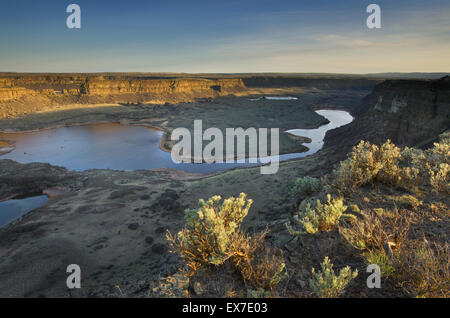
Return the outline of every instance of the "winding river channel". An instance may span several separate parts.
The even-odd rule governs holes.
[[[0,159],[10,159],[21,163],[42,162],[58,166],[63,166],[71,170],[82,171],[92,169],[135,170],[144,169],[167,168],[181,170],[191,173],[209,173],[223,171],[233,168],[254,165],[249,163],[233,163],[195,164],[185,163],[177,164],[172,161],[171,154],[160,149],[159,145],[163,132],[146,128],[141,126],[136,126],[108,123],[66,127],[23,133],[0,133],[0,139],[9,140],[15,142],[15,149],[11,152],[0,156]],[[318,110],[317,113],[328,119],[329,123],[314,129],[298,129],[285,131],[293,135],[309,137],[313,142],[303,144],[310,149],[305,152],[280,155],[280,161],[304,157],[314,154],[323,147],[325,135],[327,131],[350,123],[354,119],[348,112],[336,110]]]

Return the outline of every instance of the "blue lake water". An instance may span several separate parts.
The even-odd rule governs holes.
[[[106,124],[94,124],[90,125],[65,127],[26,133],[0,133],[0,140],[11,140],[15,142],[16,150],[0,156],[0,159],[11,159],[20,163],[43,162],[58,166],[64,166],[71,170],[83,171],[93,169],[136,170],[143,169],[166,168],[176,169],[192,173],[208,173],[222,171],[233,168],[254,165],[249,163],[230,163],[198,164],[184,163],[178,164],[172,161],[171,154],[160,150],[159,145],[162,136],[162,132],[139,126],[124,125],[112,123]],[[303,143],[310,149],[306,152],[280,155],[280,161],[296,158],[301,158],[313,154],[322,148],[324,136],[327,131],[350,123],[353,119],[349,112],[333,110],[320,110],[316,112],[328,119],[331,122],[316,129],[296,129],[287,132],[295,135],[308,137],[312,139],[312,143]]]
[[[0,227],[4,226],[27,213],[43,205],[47,202],[48,198],[46,195],[41,195],[20,199],[13,199],[1,202],[0,203]]]

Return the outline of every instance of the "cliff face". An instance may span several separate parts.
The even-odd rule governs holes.
[[[362,102],[369,107],[368,115],[381,116],[385,118],[384,123],[384,132],[394,141],[401,144],[414,145],[425,143],[430,139],[432,139],[445,130],[449,129],[450,121],[450,81],[448,76],[439,80],[429,81],[411,81],[407,80],[387,81],[377,86],[373,93]]]
[[[140,78],[132,79],[116,76],[84,76],[17,76],[0,78],[0,118],[13,117],[41,110],[50,109],[55,106],[62,106],[70,104],[97,104],[138,103],[152,102],[157,103],[190,101],[196,98],[208,98],[231,94],[245,90],[245,86],[241,79],[216,79],[218,80],[195,78],[155,79],[144,79]]]
[[[32,96],[36,94],[36,92],[22,87],[0,87],[0,101],[4,101],[14,99],[18,99],[25,96]]]
[[[349,125],[329,132],[326,137],[326,142],[340,149],[340,152],[348,152],[350,148],[361,140],[366,140],[376,143],[381,143],[389,139],[399,145],[422,147],[431,145],[439,135],[450,128],[450,80],[448,76],[438,80],[389,80],[378,84],[370,95],[363,99],[360,106],[355,112],[356,120]]]
[[[81,92],[91,96],[105,96],[113,94],[142,94],[151,93],[155,94],[190,93],[208,94],[234,92],[239,90],[246,89],[241,79],[224,79],[218,80],[196,79],[177,79],[171,80],[167,79],[155,80],[103,80],[95,79],[88,81],[81,86]]]

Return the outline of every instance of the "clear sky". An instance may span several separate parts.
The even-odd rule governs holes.
[[[0,0],[0,71],[37,72],[101,72],[106,71],[127,72],[212,72],[233,73],[256,72],[317,72],[340,73],[408,72],[450,72],[450,1],[446,0],[270,0],[130,0],[124,1],[102,0],[18,0],[10,1]],[[78,30],[66,28],[66,7],[73,2],[81,6],[82,13],[82,28]],[[382,29],[368,29],[366,7],[372,3],[380,4],[382,11]]]

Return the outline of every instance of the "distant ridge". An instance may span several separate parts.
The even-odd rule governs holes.
[[[337,73],[300,73],[296,72],[288,73],[267,72],[249,73],[187,73],[165,72],[95,72],[91,73],[87,72],[78,72],[80,73],[69,72],[65,73],[51,72],[28,73],[24,72],[0,72],[0,77],[33,76],[44,76],[48,75],[53,76],[116,76],[138,78],[142,77],[145,78],[164,79],[179,78],[228,78],[269,77],[284,77],[289,78],[293,77],[300,78],[347,78],[392,79],[438,79],[450,75],[450,72],[412,72],[408,73],[398,72],[369,73],[361,74]]]
[[[377,77],[395,79],[403,79],[401,78],[408,79],[437,79],[450,75],[450,73],[443,72],[433,73],[422,73],[418,72],[410,73],[399,73],[392,72],[388,73],[379,73],[365,74],[369,77]]]

